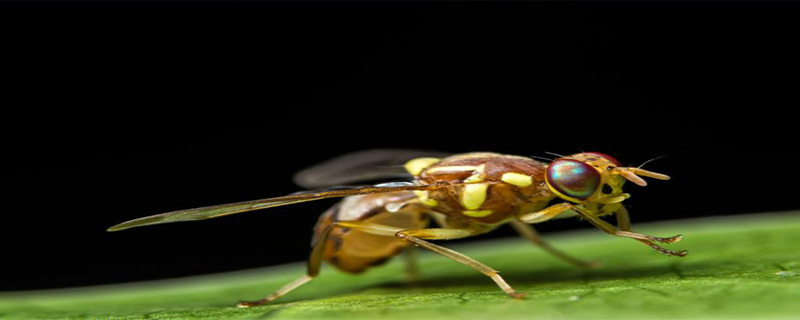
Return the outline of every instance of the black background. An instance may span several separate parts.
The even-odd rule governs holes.
[[[24,4],[2,6],[2,129],[3,149],[0,291],[115,283],[228,271],[304,260],[316,216],[336,201],[315,202],[201,222],[165,225],[106,234],[108,226],[137,217],[173,210],[281,195],[299,190],[291,181],[292,172],[340,154],[371,148],[418,148],[451,152],[490,151],[521,155],[548,156],[543,152],[601,151],[632,165],[666,154],[646,167],[673,176],[673,181],[654,181],[646,188],[628,185],[633,222],[797,209],[798,160],[796,123],[798,77],[796,4],[712,3],[280,3],[87,3],[78,5]],[[570,219],[540,225],[544,233],[590,226]],[[514,234],[505,228],[483,238]]]

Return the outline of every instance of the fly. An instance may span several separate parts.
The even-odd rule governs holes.
[[[286,285],[267,297],[256,301],[239,303],[238,307],[251,307],[266,304],[309,282],[317,276],[323,260],[344,272],[359,273],[384,262],[412,246],[421,247],[466,265],[489,277],[511,298],[522,298],[526,293],[516,291],[492,268],[467,256],[429,241],[465,238],[487,233],[506,222],[531,242],[557,257],[577,266],[590,267],[592,263],[575,258],[551,246],[543,240],[531,225],[557,218],[580,217],[608,234],[633,239],[669,256],[685,256],[687,251],[671,251],[656,243],[677,243],[683,236],[657,237],[633,232],[627,209],[621,203],[631,196],[621,190],[626,180],[643,187],[648,184],[642,177],[669,181],[669,176],[636,167],[625,167],[612,156],[596,152],[585,152],[557,158],[548,164],[526,157],[483,152],[443,156],[435,152],[403,162],[404,173],[412,178],[410,182],[394,182],[362,186],[330,187],[313,191],[305,191],[279,197],[169,212],[128,221],[111,227],[107,231],[116,231],[148,225],[215,218],[232,214],[329,198],[345,198],[321,215],[316,227],[306,275]],[[320,187],[332,182],[399,177],[389,166],[375,166],[376,163],[396,163],[414,153],[408,150],[373,150],[344,156],[301,172],[296,178],[301,185]],[[613,225],[599,218],[615,214],[617,225]],[[409,259],[409,273],[414,274],[416,269],[413,259]],[[567,201],[550,205],[554,198]],[[429,227],[433,221],[438,227]]]

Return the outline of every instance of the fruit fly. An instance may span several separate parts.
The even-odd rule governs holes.
[[[613,157],[597,152],[585,152],[557,158],[547,164],[528,157],[479,152],[440,157],[418,157],[406,162],[403,167],[412,178],[410,182],[395,182],[364,186],[337,187],[296,193],[285,196],[170,212],[124,222],[107,229],[113,231],[148,225],[215,218],[242,212],[269,208],[328,198],[345,197],[342,201],[323,213],[316,225],[306,274],[261,300],[239,303],[239,307],[250,307],[266,304],[307,283],[319,274],[321,263],[325,261],[344,272],[359,273],[388,260],[410,246],[421,247],[466,265],[486,275],[511,297],[520,298],[525,294],[515,290],[492,268],[467,256],[429,241],[466,238],[488,232],[507,222],[523,236],[546,251],[574,265],[588,267],[593,264],[575,258],[556,249],[543,240],[531,225],[557,218],[579,217],[611,235],[634,239],[668,256],[685,256],[687,251],[671,251],[656,244],[681,241],[681,236],[657,237],[634,232],[626,208],[621,203],[631,196],[621,190],[626,180],[640,186],[648,185],[642,176],[667,181],[669,176],[636,167],[626,167]],[[354,174],[360,166],[405,156],[409,153],[380,150],[347,156],[300,173],[297,180],[304,186],[321,186],[329,182],[350,182],[363,178],[371,179],[397,176],[381,167],[369,173]],[[599,218],[608,215],[616,215],[617,227]],[[550,205],[551,200],[558,199],[567,201]],[[432,220],[438,227],[430,227]],[[359,177],[348,178],[352,174]]]

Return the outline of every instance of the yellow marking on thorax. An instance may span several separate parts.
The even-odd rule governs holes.
[[[437,167],[431,168],[426,172],[429,173],[434,173],[444,171],[444,172],[463,171],[473,171],[477,169],[479,167],[475,166],[444,166],[442,167]]]
[[[405,170],[414,176],[418,176],[424,169],[440,161],[440,159],[436,158],[418,158],[408,161],[404,166]]]
[[[491,210],[483,210],[479,211],[471,210],[468,210],[461,212],[465,215],[473,217],[484,217],[492,214],[494,212]]]
[[[515,186],[521,187],[525,187],[530,186],[533,182],[532,177],[527,175],[517,173],[509,172],[504,174],[501,178],[502,181]]]
[[[483,182],[484,180],[484,174],[485,164],[481,164],[474,170],[474,174],[463,181],[465,183],[474,183]]]
[[[466,184],[463,189],[461,193],[461,203],[465,209],[471,210],[475,210],[479,208],[485,202],[487,194],[488,183],[476,183],[472,184]]]
[[[475,174],[471,176],[463,180],[465,181],[462,182],[467,183],[474,183],[483,182],[484,180],[484,179],[481,174]]]
[[[417,197],[420,201],[422,203],[427,206],[432,207],[434,207],[438,205],[438,201],[429,198],[428,191],[416,190],[412,191]]]

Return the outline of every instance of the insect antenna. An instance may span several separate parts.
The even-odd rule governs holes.
[[[533,155],[527,157],[529,157],[535,159],[548,161],[552,161],[555,159],[547,158],[548,157],[532,156]]]
[[[669,154],[665,154],[660,156],[659,156],[648,160],[643,163],[642,164],[637,167],[640,168],[641,168],[646,164],[652,161],[660,159],[667,156]]]
[[[556,156],[561,157],[566,157],[563,155],[551,152],[544,151],[543,153]]]

